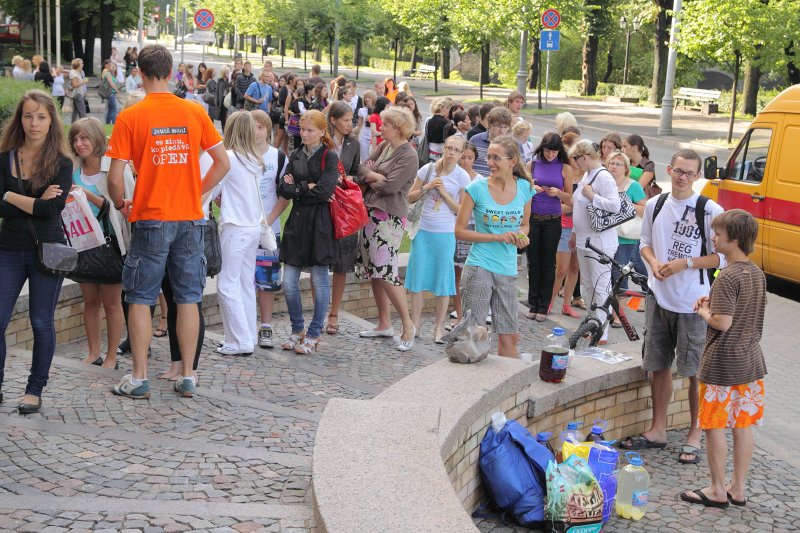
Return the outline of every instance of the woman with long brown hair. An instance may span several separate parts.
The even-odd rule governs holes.
[[[22,97],[13,115],[4,128],[0,143],[0,216],[3,220],[0,230],[0,270],[4,278],[0,286],[0,388],[2,384],[6,353],[5,333],[23,285],[27,282],[29,290],[29,315],[33,334],[32,365],[24,395],[18,405],[19,412],[23,414],[36,413],[41,407],[41,396],[49,377],[49,370],[56,346],[54,314],[63,278],[43,273],[38,267],[38,242],[66,243],[61,217],[72,182],[72,165],[61,119],[51,96],[40,90],[30,90]],[[0,404],[4,398],[0,390]]]

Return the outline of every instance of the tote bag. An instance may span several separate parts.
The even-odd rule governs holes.
[[[62,220],[69,236],[71,245],[76,251],[80,252],[106,244],[106,240],[99,222],[93,213],[85,194],[80,188],[70,192],[64,209],[61,214]]]
[[[360,187],[347,177],[342,161],[338,160],[338,167],[339,179],[329,203],[329,209],[334,231],[334,239],[340,239],[355,233],[368,224],[369,218]],[[322,157],[321,170],[324,171],[327,152],[327,148],[323,153]]]

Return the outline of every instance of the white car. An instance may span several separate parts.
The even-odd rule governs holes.
[[[190,33],[177,38],[177,43],[182,43],[197,44],[197,40],[195,38],[194,34]]]

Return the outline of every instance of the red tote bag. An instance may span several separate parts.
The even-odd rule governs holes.
[[[369,220],[367,211],[360,187],[347,177],[342,162],[338,161],[339,181],[329,202],[329,207],[331,218],[334,228],[334,236],[337,240],[355,233],[365,226]],[[324,151],[322,161],[321,170],[324,171],[327,150]]]

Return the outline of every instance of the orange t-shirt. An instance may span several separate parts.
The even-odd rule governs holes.
[[[106,153],[109,158],[133,162],[138,174],[135,185],[130,221],[147,220],[176,221],[203,219],[201,204],[201,176],[199,164],[200,151],[209,149],[223,141],[202,106],[169,93],[151,93],[141,102],[121,112],[117,118]]]

